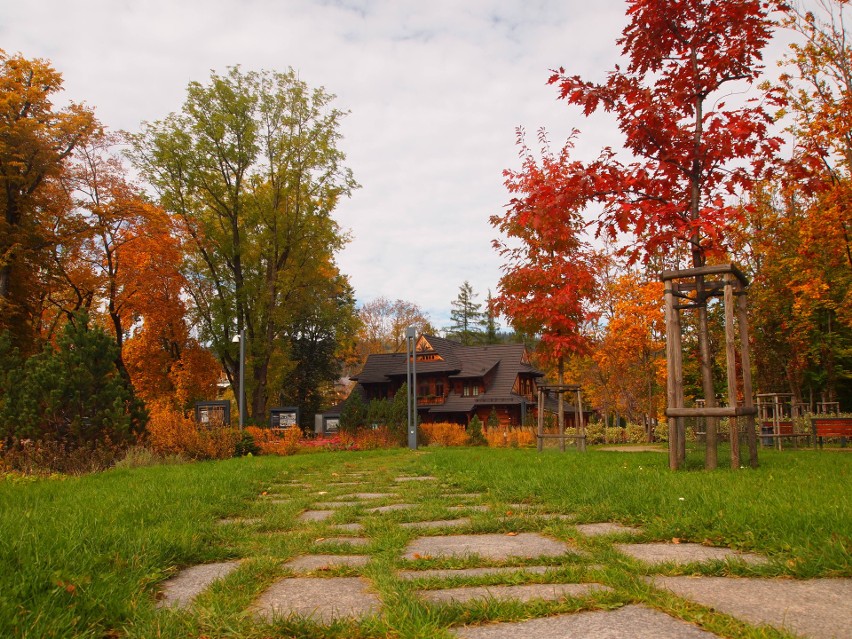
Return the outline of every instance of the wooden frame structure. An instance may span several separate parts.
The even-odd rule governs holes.
[[[756,408],[753,403],[748,331],[746,288],[750,285],[742,272],[733,264],[726,264],[663,272],[660,277],[664,284],[666,329],[667,377],[667,410],[669,437],[669,464],[671,469],[677,470],[685,461],[685,417],[705,417],[707,423],[706,446],[715,452],[717,448],[716,420],[721,417],[729,417],[731,425],[731,467],[735,469],[740,466],[740,417],[744,417],[751,467],[757,467],[757,441],[755,427]],[[705,398],[706,406],[685,408],[683,381],[683,362],[681,310],[706,309],[707,301],[712,297],[723,297],[725,314],[725,348],[727,364],[727,406],[715,407],[715,397]],[[737,341],[741,365],[743,406],[738,406]],[[735,316],[739,331],[735,329]]]
[[[586,452],[586,434],[580,385],[553,384],[555,385],[538,385],[537,422],[538,426],[537,435],[537,449],[540,453],[543,449],[544,439],[559,439],[561,452],[565,452],[565,439],[575,439],[579,452]],[[558,433],[544,433],[544,424],[545,402],[550,393],[556,393],[558,404]],[[564,419],[564,397],[566,393],[575,393],[577,414],[576,429],[576,434],[566,434]]]

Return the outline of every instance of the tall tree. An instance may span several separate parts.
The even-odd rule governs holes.
[[[431,333],[436,332],[427,314],[417,304],[399,299],[392,301],[383,296],[363,304],[358,313],[362,325],[358,334],[358,351],[363,363],[368,355],[376,353],[390,353],[399,352],[404,348],[406,327],[415,327],[419,333]]]
[[[687,1],[629,0],[627,12],[629,23],[618,42],[627,61],[625,68],[616,67],[601,85],[558,70],[549,80],[560,88],[560,98],[581,107],[586,117],[601,109],[615,115],[629,159],[620,161],[616,152],[607,147],[596,161],[576,168],[574,196],[603,206],[598,221],[599,232],[614,238],[623,231],[633,235],[628,250],[634,259],[654,254],[672,245],[688,245],[694,267],[704,266],[708,256],[721,254],[729,244],[730,227],[742,211],[731,196],[748,192],[762,175],[781,144],[768,133],[772,118],[764,105],[778,102],[778,94],[771,91],[729,108],[725,103],[735,88],[757,93],[756,83],[761,72],[762,50],[770,39],[774,24],[770,15],[779,2],[759,0],[693,0]],[[696,298],[702,381],[707,406],[715,406],[704,281],[696,278]],[[706,467],[715,467],[715,446],[707,446]],[[715,425],[708,421],[708,441],[713,441]]]
[[[587,324],[595,316],[591,303],[596,291],[596,273],[600,266],[600,258],[584,238],[585,223],[581,214],[583,202],[575,197],[565,180],[572,180],[576,164],[569,161],[570,140],[557,155],[551,151],[544,133],[540,133],[541,150],[540,159],[527,146],[523,130],[518,129],[518,140],[522,169],[504,171],[506,189],[513,195],[504,216],[491,216],[491,223],[507,237],[509,241],[495,240],[494,247],[506,261],[494,303],[496,309],[508,318],[515,330],[527,334],[540,336],[539,348],[546,361],[557,364],[560,383],[564,380],[565,357],[586,351],[588,344]]]
[[[0,202],[3,214],[0,218],[0,330],[10,329],[16,341],[29,351],[34,348],[36,311],[42,291],[41,283],[49,260],[49,249],[60,242],[43,218],[43,212],[50,209],[50,198],[57,192],[50,188],[65,169],[71,153],[97,130],[98,124],[91,110],[75,103],[61,110],[54,107],[53,102],[62,89],[62,76],[45,60],[29,60],[19,55],[9,55],[0,48],[0,182],[3,192]]]
[[[500,340],[499,332],[501,326],[497,320],[497,313],[495,307],[495,301],[489,288],[485,302],[485,335],[484,339],[486,344],[498,344]]]
[[[477,295],[467,280],[460,286],[457,298],[451,304],[452,308],[450,314],[451,324],[447,331],[447,336],[455,338],[467,345],[482,341],[486,324],[485,314],[482,310],[482,304],[476,302]]]
[[[190,83],[182,111],[145,126],[142,133],[132,137],[134,161],[159,194],[161,205],[171,214],[188,249],[185,273],[202,334],[220,358],[233,387],[239,393],[239,354],[232,337],[246,330],[247,380],[253,418],[263,421],[271,394],[270,379],[272,358],[287,357],[288,340],[296,333],[303,305],[311,298],[304,292],[315,283],[316,272],[337,278],[333,256],[346,240],[331,215],[338,202],[357,186],[338,146],[340,121],[346,114],[330,106],[334,97],[321,89],[310,89],[292,69],[285,72],[243,72],[236,66],[223,75],[213,73],[208,84]]]

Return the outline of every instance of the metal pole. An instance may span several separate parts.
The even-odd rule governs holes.
[[[416,328],[410,326],[406,331],[407,386],[408,426],[408,445],[410,449],[417,450],[417,413],[416,372]]]
[[[242,329],[240,333],[240,380],[239,384],[240,388],[239,407],[239,428],[243,430],[245,418],[245,329]]]
[[[411,350],[409,338],[407,334],[405,339],[406,349],[406,391],[407,413],[407,429],[409,433],[409,442],[412,425],[411,386]]]

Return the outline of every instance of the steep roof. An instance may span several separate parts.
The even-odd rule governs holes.
[[[435,356],[435,360],[417,361],[417,373],[422,374],[444,372],[452,379],[464,379],[481,378],[493,372],[493,380],[486,391],[485,396],[511,396],[518,373],[526,373],[540,378],[543,374],[527,363],[525,347],[521,344],[506,344],[482,346],[467,346],[438,336],[422,335],[418,340],[417,358]],[[362,384],[389,382],[391,378],[406,376],[406,355],[402,353],[370,355],[361,373],[351,378]]]

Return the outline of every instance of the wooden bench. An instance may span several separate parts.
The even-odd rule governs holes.
[[[841,446],[845,447],[847,438],[852,438],[852,418],[846,417],[812,417],[812,423],[815,434],[818,439],[821,448],[823,444],[823,438],[840,438],[841,442]]]
[[[778,432],[774,432],[775,424],[772,420],[761,420],[761,432],[759,436],[762,439],[778,438],[780,440],[784,438],[792,439],[793,443],[797,448],[797,442],[799,438],[807,438],[809,446],[811,433],[798,433],[794,431],[794,426],[792,421],[781,421],[777,422]]]

